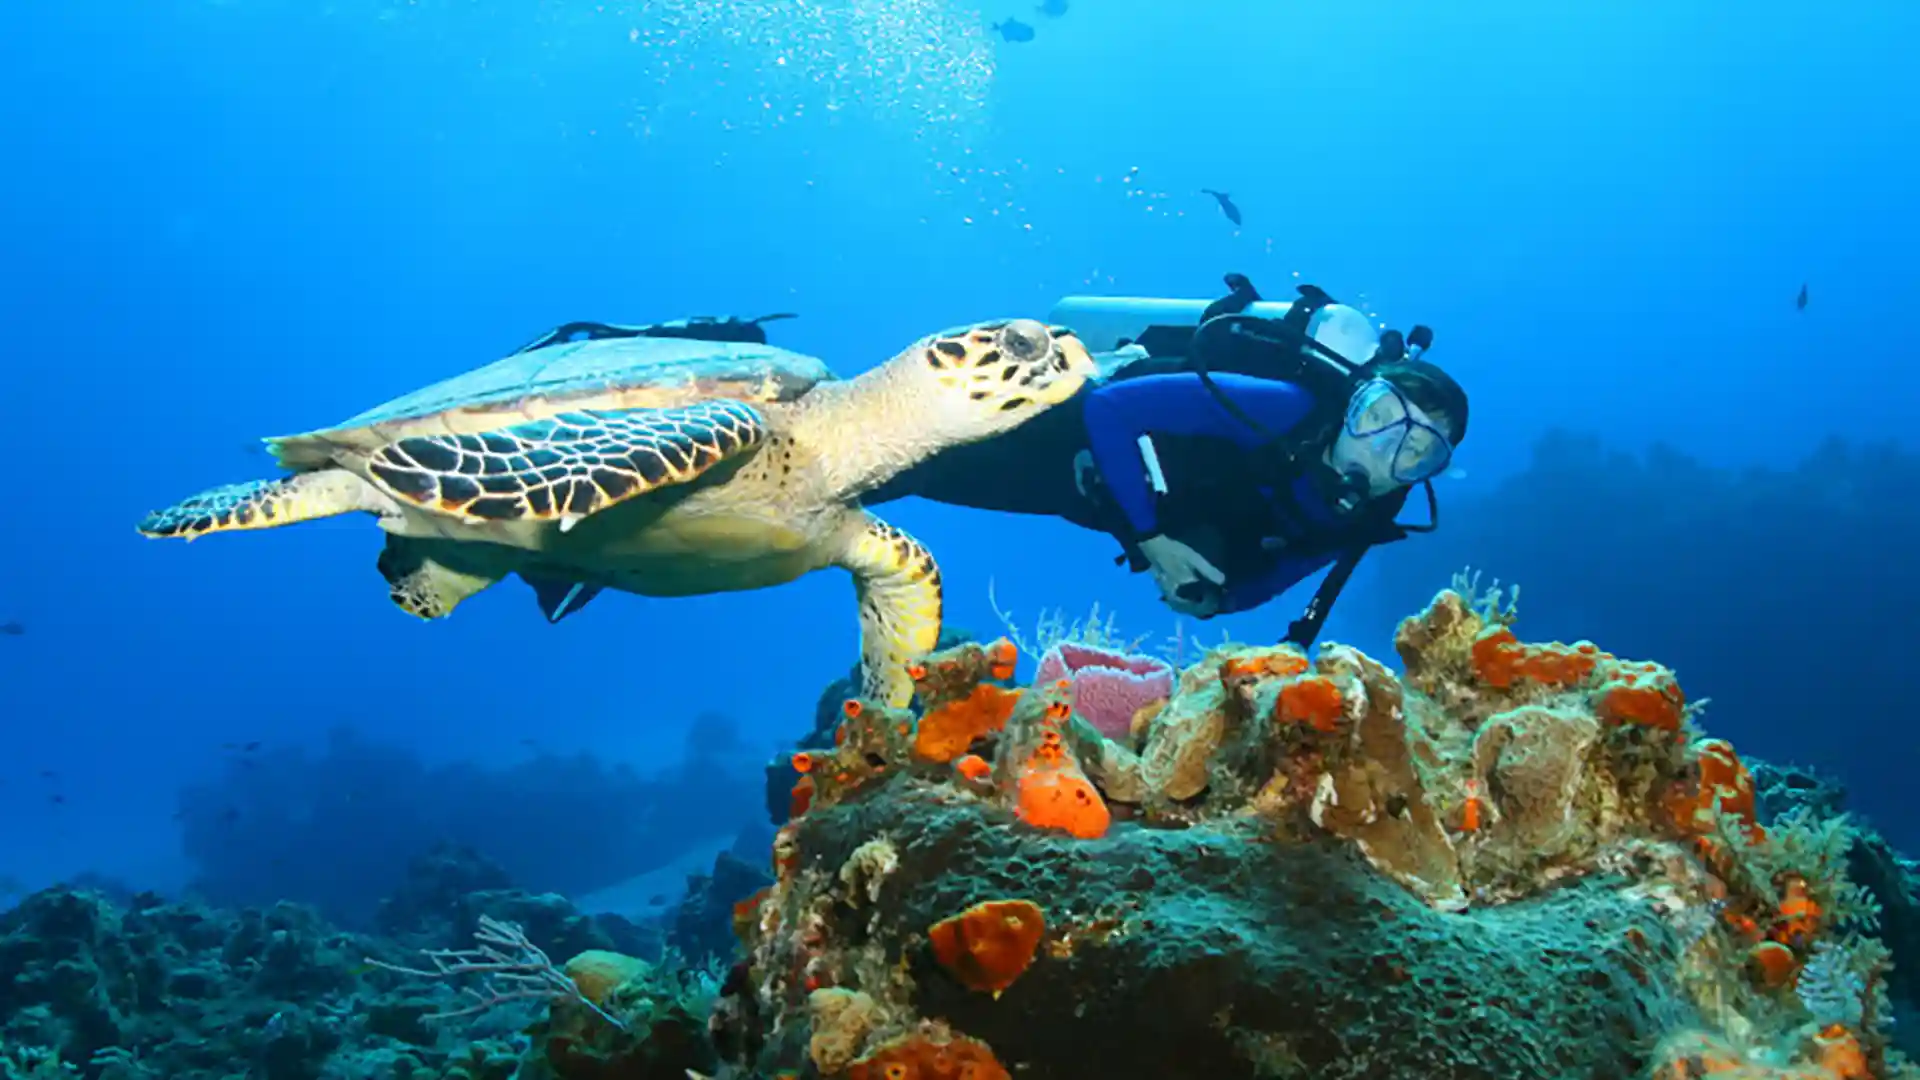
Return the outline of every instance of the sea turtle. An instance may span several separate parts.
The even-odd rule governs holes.
[[[373,513],[387,536],[378,564],[395,604],[421,618],[437,618],[511,573],[566,596],[609,588],[650,596],[683,596],[775,586],[832,564],[854,575],[861,622],[865,694],[901,706],[913,695],[907,665],[937,644],[943,597],[935,559],[918,541],[860,508],[860,495],[943,448],[992,437],[1075,395],[1096,367],[1072,331],[1026,319],[984,323],[931,335],[869,372],[841,381],[818,359],[761,343],[634,335],[536,344],[492,364],[419,390],[327,429],[265,440],[288,475],[210,489],[146,517],[137,528],[147,536],[191,539],[213,532],[270,528],[357,511]]]

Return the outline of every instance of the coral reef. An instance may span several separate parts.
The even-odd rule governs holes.
[[[774,840],[774,882],[734,910],[744,949],[712,1018],[718,1049],[736,1072],[863,1078],[1408,1077],[1882,1077],[1914,1075],[1886,1039],[1887,950],[1869,934],[1880,905],[1848,876],[1853,827],[1803,808],[1763,818],[1751,773],[1730,744],[1704,736],[1673,672],[1584,643],[1531,644],[1515,635],[1513,608],[1460,581],[1397,631],[1402,676],[1350,646],[1213,649],[1171,677],[1168,698],[1120,725],[1087,717],[1074,673],[1012,687],[1013,642],[966,643],[942,650],[917,668],[918,713],[851,698],[836,704],[832,732],[794,757],[788,821]]]
[[[581,916],[559,897],[512,890],[499,870],[460,848],[446,847],[416,862],[406,891],[381,907],[394,940],[337,931],[309,909],[290,904],[228,912],[140,893],[119,903],[93,891],[64,886],[39,892],[0,916],[0,1079],[84,1077],[94,1080],[218,1080],[242,1075],[265,1080],[508,1080],[512,1077],[685,1077],[685,1069],[712,1064],[704,1023],[718,979],[666,951],[645,962],[611,950],[647,948],[647,939],[619,920]],[[492,926],[509,924],[535,952],[574,957],[562,973],[616,1022],[583,1020],[581,1000],[556,985],[455,1023],[473,1011],[464,985],[452,979],[420,979],[388,970],[417,963],[413,949],[457,944]],[[595,964],[615,974],[588,977]]]
[[[1821,775],[1754,763],[1705,730],[1673,671],[1585,643],[1531,643],[1518,636],[1511,599],[1460,578],[1394,635],[1400,673],[1349,645],[1213,649],[1162,672],[1094,619],[1095,641],[1050,640],[1029,686],[1014,683],[1020,649],[1012,640],[955,642],[917,665],[915,710],[837,696],[787,769],[769,873],[726,852],[662,925],[582,915],[558,895],[529,893],[468,847],[443,844],[417,859],[373,917],[385,939],[340,932],[295,904],[225,913],[140,893],[115,899],[74,887],[44,891],[0,918],[0,1078],[313,1080],[1014,1080],[1173,1078],[1917,1080],[1893,1036],[1893,1013],[1914,1000],[1914,967],[1890,964],[1920,948],[1920,894],[1913,865],[1846,815],[1844,793]]]
[[[1920,479],[1920,455],[1912,446],[1832,440],[1798,459],[1720,466],[1666,446],[1640,447],[1621,439],[1561,431],[1545,435],[1515,469],[1445,485],[1442,528],[1372,564],[1366,585],[1349,589],[1330,630],[1372,643],[1371,632],[1428,598],[1434,582],[1468,561],[1525,582],[1531,595],[1526,624],[1534,635],[1590,638],[1661,661],[1684,675],[1689,694],[1711,697],[1717,716],[1737,718],[1742,755],[1805,763],[1846,778],[1852,808],[1874,821],[1901,850],[1920,851],[1920,816],[1910,812],[1910,754],[1878,750],[1909,745],[1901,721],[1909,706],[1910,612],[1920,605],[1920,567],[1907,546],[1920,510],[1909,494]],[[1843,642],[1845,678],[1821,663],[1775,662],[1772,658],[1819,656]]]
[[[834,734],[840,724],[842,704],[859,691],[860,673],[857,662],[846,675],[829,683],[818,698],[811,728],[793,744],[793,751],[831,750]],[[774,825],[784,824],[790,816],[791,793],[801,774],[793,767],[791,754],[780,754],[765,765],[765,805],[769,821]],[[938,640],[938,649],[947,650],[975,640],[970,632],[953,627],[944,627]],[[1011,681],[1012,673],[1008,672],[1002,683]]]

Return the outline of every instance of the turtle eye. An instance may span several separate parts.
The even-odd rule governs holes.
[[[998,334],[1000,350],[1018,362],[1031,362],[1044,358],[1051,350],[1053,344],[1051,336],[1045,326],[1033,320],[1021,319],[1007,324]]]

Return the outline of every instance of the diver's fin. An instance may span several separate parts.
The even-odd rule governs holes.
[[[548,578],[522,572],[520,576],[533,588],[539,607],[550,623],[557,623],[583,608],[603,590],[603,586],[559,578]]]

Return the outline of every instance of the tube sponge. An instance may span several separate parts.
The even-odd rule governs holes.
[[[1130,739],[1131,720],[1142,707],[1170,698],[1175,674],[1171,666],[1158,658],[1071,642],[1062,642],[1050,648],[1040,661],[1033,684],[1045,687],[1063,679],[1073,682],[1075,711],[1104,736],[1122,744]]]

